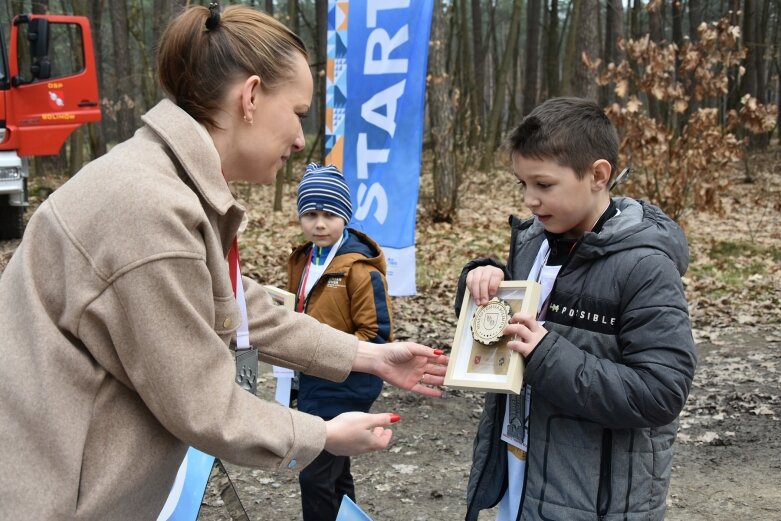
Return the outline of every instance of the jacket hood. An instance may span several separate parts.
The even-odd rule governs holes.
[[[688,267],[689,257],[688,243],[682,229],[659,208],[649,203],[624,197],[616,197],[612,200],[621,213],[609,219],[598,234],[589,232],[582,236],[578,246],[568,266],[574,268],[585,261],[625,250],[640,248],[651,248],[662,252],[673,261],[680,274],[684,275]],[[523,221],[512,215],[510,222],[516,233],[520,233],[525,241],[544,235],[544,226],[534,218]]]

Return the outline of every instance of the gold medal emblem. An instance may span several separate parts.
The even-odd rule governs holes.
[[[494,298],[483,306],[478,307],[472,320],[471,325],[472,335],[474,340],[486,346],[494,344],[502,338],[504,328],[509,322],[511,315],[511,308],[506,302],[497,298]]]

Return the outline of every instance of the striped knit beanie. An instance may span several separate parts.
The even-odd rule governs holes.
[[[298,187],[297,201],[299,217],[307,212],[315,210],[325,211],[343,218],[347,224],[352,217],[352,207],[349,188],[341,172],[334,165],[322,166],[315,163],[311,163],[306,167],[306,171]]]

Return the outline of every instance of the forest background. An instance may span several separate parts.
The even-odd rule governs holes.
[[[632,166],[632,174],[615,191],[656,202],[686,229],[692,262],[684,279],[700,361],[691,395],[683,414],[667,511],[670,520],[781,519],[781,462],[781,332],[781,177],[778,101],[781,96],[781,0],[568,0],[434,0],[417,233],[418,297],[393,299],[396,337],[448,349],[457,322],[452,308],[455,280],[465,261],[488,254],[506,256],[509,213],[524,213],[520,191],[506,189],[513,182],[501,140],[537,103],[560,94],[595,98],[620,130],[622,166]],[[71,13],[89,16],[94,34],[104,121],[77,130],[58,156],[34,158],[31,180],[31,216],[37,204],[88,161],[134,133],[142,114],[163,97],[154,75],[155,44],[167,20],[192,2],[177,0],[0,0],[0,24],[5,36],[14,13]],[[359,503],[376,519],[462,519],[472,437],[482,401],[481,394],[449,389],[444,400],[430,400],[386,388],[375,409],[402,413],[390,450],[355,459]],[[306,162],[323,158],[326,0],[271,1],[237,1],[270,12],[306,40],[317,91],[311,113],[305,121],[308,147],[278,175],[274,188],[236,184],[235,192],[248,206],[249,225],[241,243],[244,270],[262,283],[284,286],[286,254],[302,239],[295,215],[295,186]],[[300,519],[297,481],[293,476],[229,467],[251,519]],[[212,479],[200,517],[206,521],[230,519],[221,498],[225,483]],[[0,272],[19,242],[0,241]],[[261,375],[261,393],[272,397],[273,377]]]
[[[753,175],[746,148],[766,149],[779,126],[776,104],[781,93],[779,0],[628,0],[492,0],[435,0],[429,59],[425,147],[431,151],[434,188],[430,217],[435,221],[453,222],[465,171],[491,169],[504,134],[542,100],[568,94],[600,101],[622,134],[622,163],[634,169],[624,189],[629,193],[653,201],[677,219],[694,210],[720,210],[719,196],[729,184],[725,166],[742,159],[746,176]],[[156,43],[167,21],[192,2],[181,0],[1,0],[0,26],[8,28],[14,13],[70,13],[88,16],[93,27],[104,121],[76,131],[58,156],[34,159],[33,174],[49,171],[75,173],[85,162],[104,153],[113,144],[129,138],[140,123],[140,116],[163,96],[154,74]],[[323,160],[323,143],[327,0],[246,1],[222,4],[244,3],[272,14],[303,37],[311,51],[311,65],[316,84],[315,101],[305,129],[310,137],[305,159]],[[279,178],[274,207],[281,210],[282,186],[294,180],[290,168]]]

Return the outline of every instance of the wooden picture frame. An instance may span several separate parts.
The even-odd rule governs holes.
[[[295,310],[295,295],[292,293],[274,286],[268,285],[264,285],[263,288],[271,297],[275,304],[281,305],[291,310]]]
[[[524,359],[518,352],[510,350],[506,343],[513,338],[504,337],[494,344],[487,346],[474,340],[471,330],[472,320],[478,308],[467,287],[462,305],[450,355],[450,360],[445,379],[444,385],[449,387],[490,392],[520,394],[523,381]],[[536,316],[539,304],[541,289],[540,284],[534,281],[503,281],[500,285],[496,296],[510,305],[512,313],[522,312]]]
[[[290,406],[291,389],[293,384],[293,380],[295,376],[295,372],[291,369],[279,366],[272,365],[271,367],[273,376],[277,379],[274,398],[276,402],[286,407]],[[264,285],[263,288],[269,295],[275,304],[285,307],[291,311],[295,311],[295,295],[288,291],[269,285]]]

